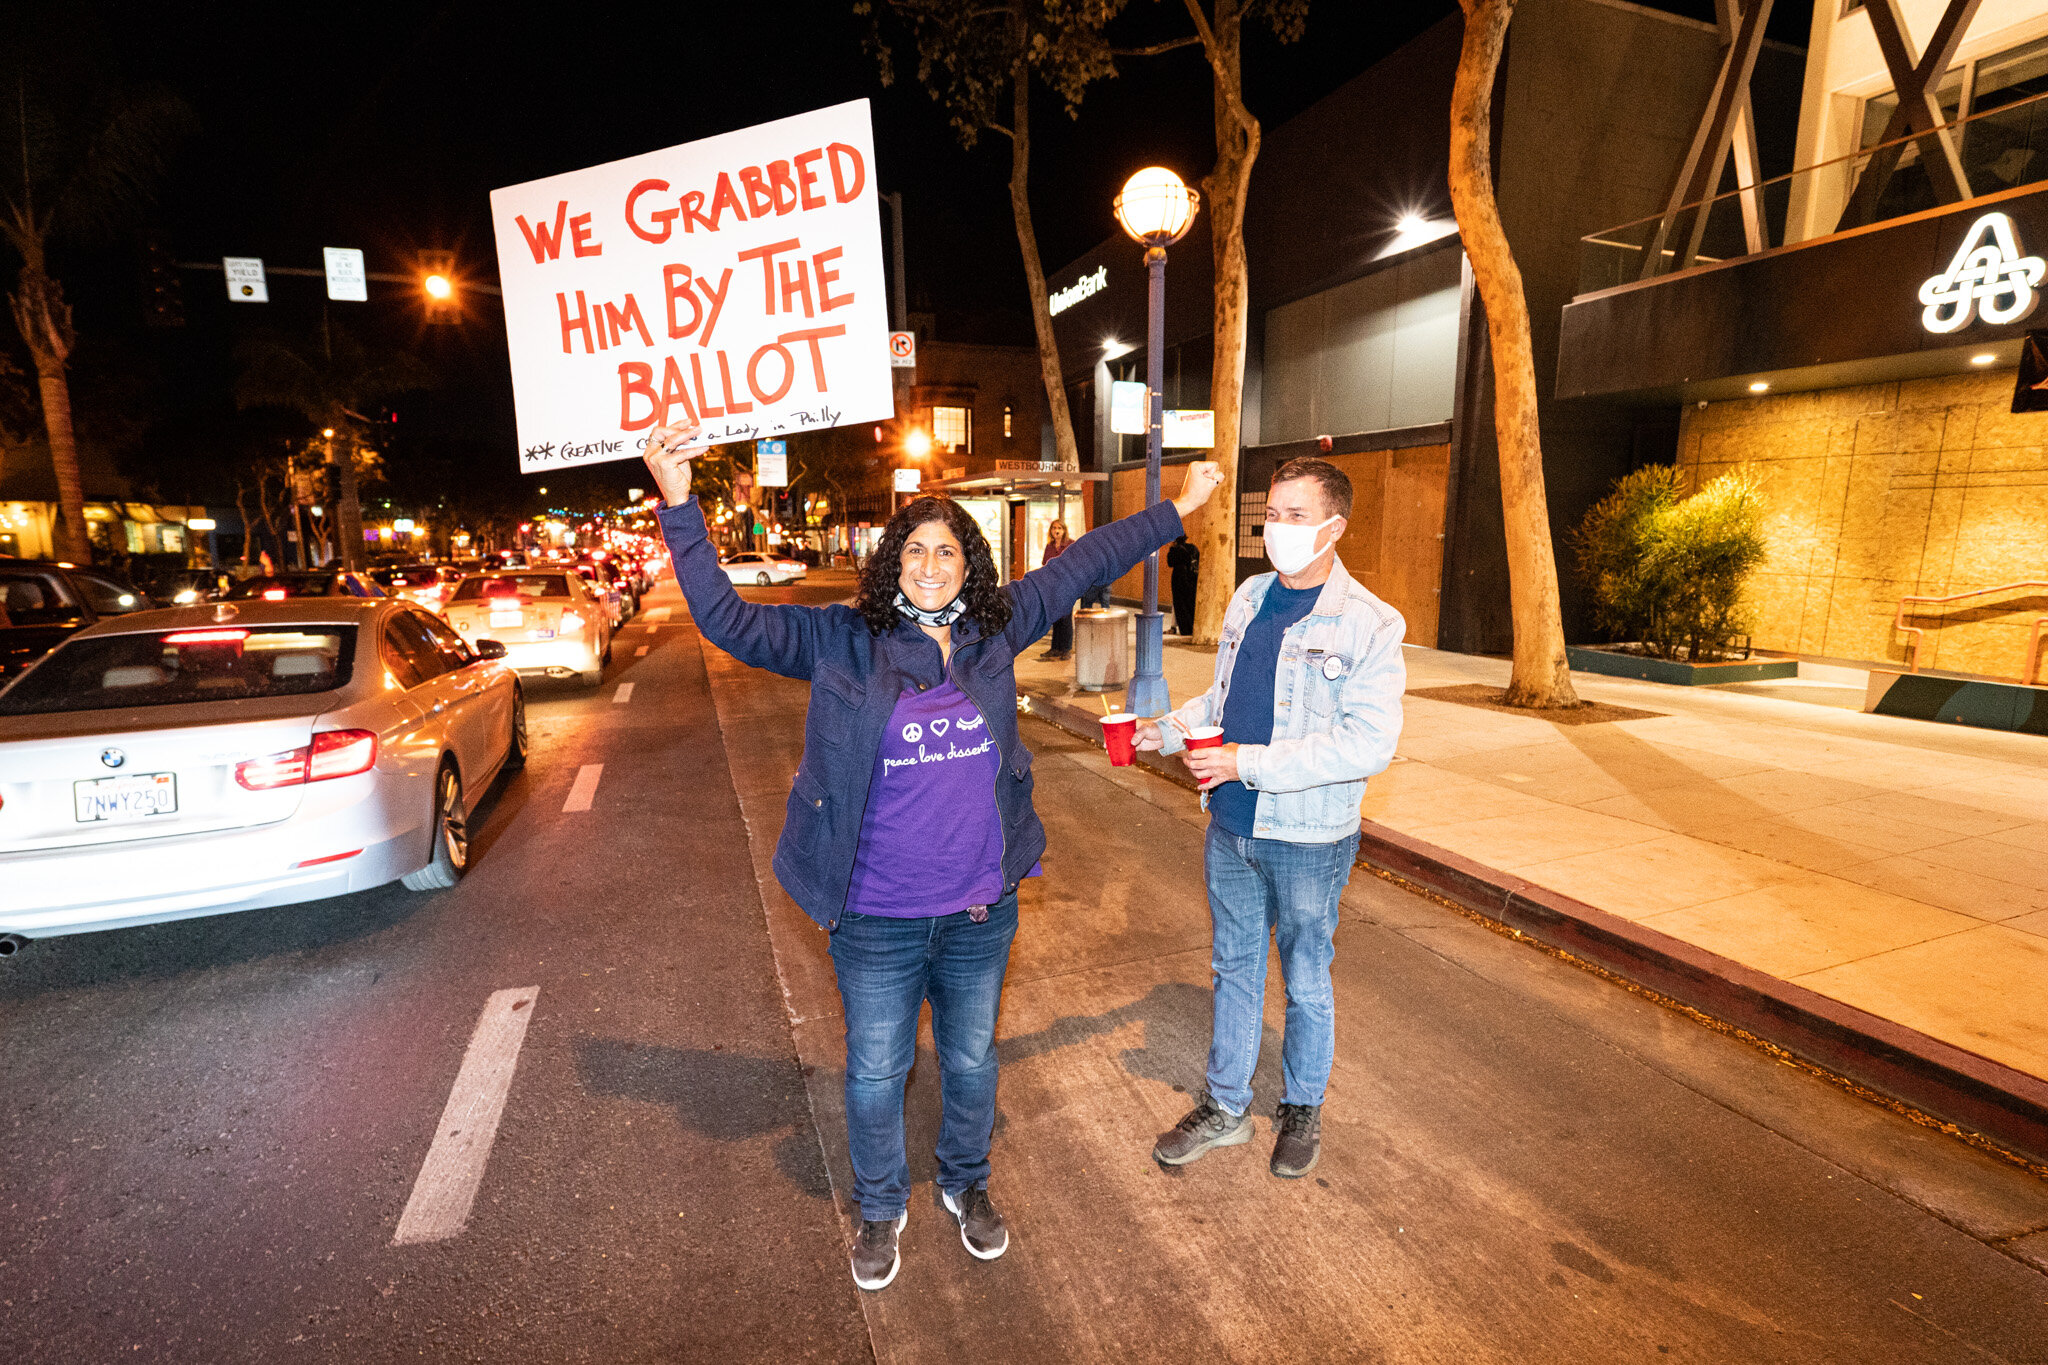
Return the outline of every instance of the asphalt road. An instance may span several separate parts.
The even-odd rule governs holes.
[[[2048,1185],[1441,908],[1360,874],[1346,896],[1337,967],[1340,1031],[1323,1164],[1309,1181],[1277,1182],[1264,1172],[1268,1135],[1168,1175],[1146,1153],[1198,1085],[1208,1019],[1198,821],[1188,794],[1027,721],[1051,852],[1028,888],[1002,1019],[1003,1092],[992,1189],[1014,1225],[1013,1251],[995,1264],[971,1261],[922,1186],[914,1192],[902,1277],[883,1295],[859,1295],[847,1277],[840,1025],[822,938],[764,875],[801,736],[804,689],[705,650],[680,614],[624,634],[602,689],[532,689],[533,762],[485,807],[469,879],[439,895],[393,888],[311,905],[35,944],[0,970],[0,1360],[955,1360],[2048,1361]],[[392,1245],[489,998],[537,987],[481,1187],[458,1236]],[[912,1174],[928,1183],[937,1086],[928,1058],[913,1078]],[[744,590],[755,600],[830,601],[845,580],[822,574],[804,588]],[[1277,1097],[1271,1057],[1259,1075],[1261,1112]],[[1269,988],[1269,1046],[1277,1050],[1278,981]]]

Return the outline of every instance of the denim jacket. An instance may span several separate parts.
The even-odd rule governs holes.
[[[1336,560],[1311,612],[1288,629],[1282,639],[1275,680],[1273,738],[1265,745],[1242,744],[1236,749],[1240,780],[1257,794],[1254,837],[1297,843],[1335,842],[1357,831],[1367,778],[1384,770],[1392,760],[1401,727],[1406,668],[1401,648],[1406,626],[1400,614],[1352,579],[1340,561]],[[1238,588],[1226,613],[1211,689],[1170,713],[1187,727],[1220,726],[1238,650],[1277,575],[1270,572],[1252,577]],[[1162,752],[1179,752],[1185,739],[1179,728],[1161,721]]]
[[[993,795],[1003,830],[1003,888],[1012,892],[1045,850],[1045,832],[1032,806],[1032,756],[1019,737],[1014,659],[1095,584],[1114,580],[1181,534],[1180,516],[1169,501],[1096,528],[1043,566],[1002,587],[1014,613],[1001,635],[983,636],[969,617],[954,623],[950,666],[934,641],[904,617],[880,636],[847,604],[818,607],[747,602],[735,592],[711,545],[699,502],[694,496],[657,514],[696,629],[739,661],[811,683],[802,749],[772,867],[793,901],[822,928],[835,926],[847,898],[873,770],[885,728],[904,689],[939,687],[949,676],[987,718],[1001,758]]]

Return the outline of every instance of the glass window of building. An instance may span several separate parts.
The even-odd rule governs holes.
[[[933,441],[952,453],[971,453],[971,410],[965,406],[955,407],[939,406],[931,409]]]

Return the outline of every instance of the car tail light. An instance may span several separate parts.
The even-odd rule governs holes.
[[[566,631],[579,630],[585,625],[584,618],[577,612],[565,610],[561,615],[559,624],[561,630]]]
[[[245,761],[235,767],[235,781],[247,790],[260,791],[357,774],[368,770],[376,764],[377,738],[374,732],[363,730],[338,730],[316,734],[310,745]]]
[[[369,730],[351,729],[322,732],[315,735],[312,742],[309,781],[317,781],[353,775],[367,771],[374,766],[377,754],[377,735]]]
[[[250,632],[246,629],[205,629],[170,633],[164,637],[163,642],[168,645],[185,645],[238,643],[246,639]]]
[[[273,601],[285,600],[288,595],[286,589],[274,588],[265,590],[262,594],[263,599]]]

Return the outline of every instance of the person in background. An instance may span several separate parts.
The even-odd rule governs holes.
[[[1070,612],[1056,619],[1052,626],[1050,649],[1038,656],[1041,660],[1061,661],[1071,658],[1073,643],[1073,620]],[[1055,519],[1049,528],[1041,562],[1042,566],[1052,563],[1071,543],[1067,526],[1063,520]]]
[[[1166,560],[1170,573],[1170,587],[1177,634],[1191,639],[1195,632],[1195,607],[1200,555],[1199,549],[1183,534],[1166,550]]]
[[[988,1261],[1006,1252],[1010,1232],[987,1192],[997,1090],[996,1019],[1024,878],[1034,874],[1047,838],[1032,806],[1031,756],[1018,735],[1015,660],[1093,583],[1120,575],[1169,542],[1221,482],[1216,464],[1191,464],[1179,498],[1103,526],[1011,584],[1000,583],[989,546],[972,516],[952,499],[920,496],[892,516],[866,564],[856,602],[819,607],[749,603],[737,596],[710,543],[700,503],[690,495],[691,428],[660,427],[648,439],[645,458],[665,503],[657,515],[697,629],[741,662],[810,682],[805,741],[772,866],[787,894],[828,934],[847,1034],[846,1107],[857,1222],[851,1259],[856,1286],[877,1292],[895,1278],[911,1180],[905,1154],[904,1103],[923,1003],[931,1002],[943,1106],[936,1156],[938,1189],[970,1255]]]
[[[1183,752],[1183,760],[1201,784],[1211,818],[1204,850],[1212,927],[1213,1020],[1205,1090],[1194,1109],[1157,1139],[1152,1155],[1163,1164],[1180,1165],[1253,1137],[1251,1084],[1261,1041],[1269,930],[1276,940],[1287,998],[1282,1053],[1284,1091],[1276,1113],[1270,1172],[1285,1179],[1303,1177],[1319,1160],[1321,1109],[1334,1058],[1335,1022],[1331,973],[1339,905],[1358,845],[1365,780],[1388,767],[1400,733],[1405,679],[1403,617],[1352,579],[1334,553],[1352,506],[1351,482],[1334,464],[1306,457],[1278,469],[1268,494],[1265,551],[1276,572],[1253,576],[1237,589],[1227,610],[1211,688],[1162,720],[1138,722],[1138,748],[1178,753],[1194,727],[1221,726],[1222,745]]]

